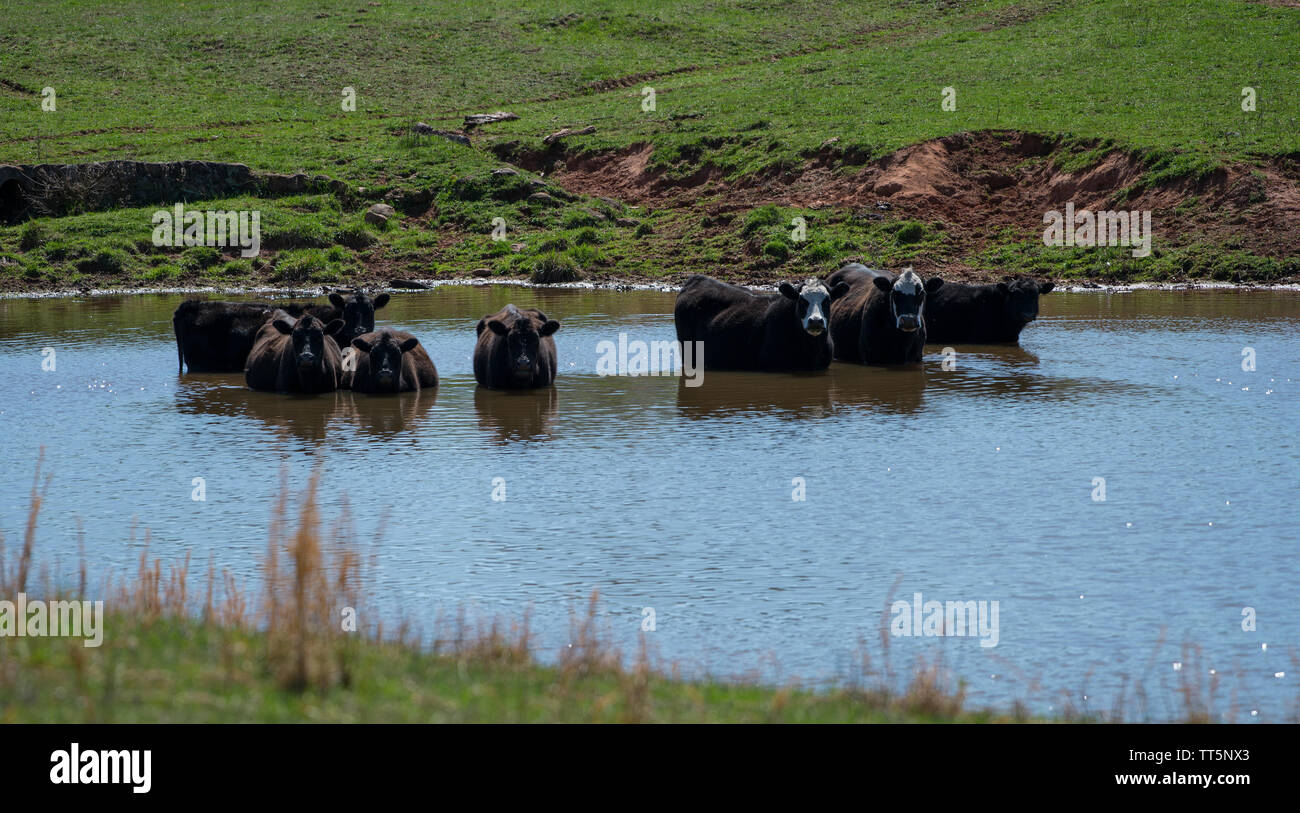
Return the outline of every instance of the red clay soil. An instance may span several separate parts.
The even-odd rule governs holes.
[[[1259,166],[1237,163],[1198,180],[1191,177],[1141,188],[1122,200],[1117,194],[1141,182],[1149,170],[1135,154],[1117,149],[1103,155],[1096,164],[1068,173],[1057,164],[1070,156],[1039,136],[1022,132],[981,131],[925,141],[894,152],[846,174],[836,152],[827,149],[799,169],[774,176],[726,181],[720,169],[705,165],[688,178],[670,178],[649,165],[654,145],[638,144],[614,152],[570,158],[554,169],[551,179],[568,191],[662,208],[702,206],[711,214],[749,209],[765,203],[807,208],[888,208],[892,217],[943,222],[958,245],[979,246],[1006,226],[1026,234],[1041,233],[1044,213],[1073,202],[1076,210],[1152,210],[1154,238],[1165,245],[1180,245],[1197,239],[1220,240],[1235,236],[1252,254],[1275,257],[1292,256],[1300,242],[1300,156],[1264,159]]]

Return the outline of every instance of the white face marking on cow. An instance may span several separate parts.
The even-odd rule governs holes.
[[[905,294],[916,294],[923,286],[921,278],[909,267],[902,272],[894,284],[894,288]]]
[[[808,280],[801,289],[800,296],[803,313],[801,317],[801,325],[808,334],[814,336],[819,336],[826,330],[829,320],[830,291],[820,282],[815,280]]]
[[[912,332],[918,329],[922,322],[925,299],[925,290],[923,280],[908,266],[894,281],[890,295],[891,312],[895,318],[897,328],[905,332]]]

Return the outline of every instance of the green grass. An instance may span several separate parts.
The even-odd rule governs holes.
[[[817,722],[984,722],[1011,719],[990,714],[956,710],[949,697],[916,688],[907,697],[846,689],[817,692],[716,681],[678,682],[649,671],[573,665],[546,666],[500,653],[435,654],[412,646],[355,639],[338,645],[336,663],[347,678],[330,686],[293,690],[282,686],[266,656],[268,639],[262,632],[174,618],[142,619],[132,614],[108,615],[104,646],[93,650],[68,639],[43,638],[7,639],[0,646],[0,722],[102,722],[125,723],[237,722]]]
[[[539,245],[557,234],[596,228],[601,249],[570,258],[583,274],[657,277],[716,265],[774,275],[817,271],[849,254],[884,263],[930,257],[980,268],[973,253],[950,251],[930,223],[901,229],[892,245],[873,224],[832,213],[804,246],[783,245],[775,222],[758,224],[743,214],[714,241],[681,242],[703,211],[648,211],[570,195],[530,173],[492,175],[502,156],[543,155],[541,137],[562,127],[594,125],[596,134],[569,138],[559,150],[571,155],[653,143],[652,164],[669,177],[686,178],[709,166],[731,180],[770,177],[803,165],[833,136],[839,173],[923,139],[969,130],[1022,130],[1064,137],[1057,161],[1069,170],[1087,168],[1112,147],[1133,151],[1150,165],[1142,186],[1204,176],[1226,164],[1300,152],[1299,12],[1232,0],[993,0],[986,2],[903,0],[888,3],[677,0],[653,5],[615,0],[568,6],[537,2],[430,3],[244,2],[237,13],[209,4],[51,0],[8,9],[0,44],[0,163],[200,159],[241,162],[261,171],[318,173],[345,181],[355,194],[293,201],[244,201],[275,213],[265,262],[224,274],[177,261],[153,266],[125,244],[139,241],[141,212],[82,215],[39,223],[65,245],[38,247],[28,225],[0,229],[0,287],[57,287],[82,279],[129,286],[163,274],[185,283],[252,278],[284,282],[270,271],[288,265],[294,277],[321,282],[379,274],[428,277],[463,276],[477,266],[512,275],[528,275],[555,251]],[[508,108],[521,118],[475,130],[472,150],[438,137],[407,138],[413,121],[456,130],[464,114]],[[359,218],[370,202],[393,199],[404,215],[389,233],[363,228]],[[86,260],[85,223],[102,224],[95,250],[122,251],[97,264]],[[346,260],[275,253],[336,246],[348,253]],[[508,223],[507,254],[487,239],[496,216]],[[1257,111],[1241,111],[1241,88],[1257,90]],[[57,91],[57,112],[40,109],[45,86]],[[356,89],[356,112],[341,109],[344,87]],[[940,108],[944,87],[956,89],[956,111]],[[1158,278],[1168,270],[1142,265],[1133,278]],[[655,88],[655,110],[641,109],[645,86]],[[552,195],[555,207],[527,201],[536,190]],[[1212,276],[1212,265],[1193,265],[1183,276]],[[757,229],[767,237],[750,250],[740,250]],[[1239,267],[1251,279],[1258,264],[1252,259]],[[235,32],[216,22],[241,18]]]

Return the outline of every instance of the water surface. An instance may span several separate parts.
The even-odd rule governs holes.
[[[152,555],[213,563],[251,581],[258,571],[282,469],[296,490],[319,467],[325,516],[349,503],[360,540],[379,538],[370,590],[379,611],[429,629],[462,606],[484,617],[518,618],[528,611],[543,657],[565,645],[571,617],[598,588],[605,628],[628,652],[635,651],[645,608],[655,609],[651,648],[687,673],[815,682],[853,677],[865,648],[881,668],[880,628],[889,599],[1000,602],[998,646],[981,648],[978,637],[891,638],[887,660],[900,674],[919,657],[943,660],[978,702],[1110,710],[1125,680],[1144,682],[1153,718],[1178,711],[1180,681],[1219,679],[1217,709],[1243,719],[1283,720],[1295,711],[1300,588],[1296,380],[1300,380],[1300,296],[1293,292],[1208,291],[1050,294],[1018,347],[957,347],[956,369],[944,370],[939,347],[929,347],[923,369],[897,370],[840,365],[813,376],[708,372],[698,389],[672,378],[596,376],[600,341],[673,339],[670,293],[467,286],[396,295],[379,321],[419,335],[443,376],[439,391],[390,398],[347,393],[303,398],[249,392],[239,375],[179,375],[169,316],[181,297],[165,295],[0,301],[0,424],[8,464],[0,472],[0,528],[11,542],[22,537],[34,464],[42,446],[52,478],[41,522],[39,559],[60,573],[73,573],[80,527],[92,572],[131,571],[149,531]],[[470,364],[476,319],[511,301],[540,307],[561,322],[557,386],[534,394],[504,394],[477,389]],[[1241,630],[1244,607],[1255,608],[1257,631]],[[1243,348],[1254,348],[1256,370],[1242,371]],[[43,348],[54,348],[57,368],[42,370]],[[206,483],[206,501],[191,500],[195,477]],[[506,500],[492,500],[495,478],[504,478]],[[1093,500],[1097,477],[1105,479],[1106,501]]]

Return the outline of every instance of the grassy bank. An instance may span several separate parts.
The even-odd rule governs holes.
[[[904,697],[849,689],[818,693],[724,682],[678,682],[652,671],[603,664],[544,666],[506,646],[496,649],[482,644],[458,654],[433,654],[408,645],[360,640],[338,647],[338,680],[297,691],[276,680],[269,638],[262,632],[172,617],[149,619],[121,613],[106,617],[106,642],[100,649],[83,649],[80,642],[46,638],[0,643],[0,721],[7,722],[697,722],[987,722],[1010,718],[966,711],[947,693],[920,683]]]
[[[149,241],[151,207],[103,212],[66,211],[0,228],[0,287],[10,290],[173,284],[281,285],[454,277],[675,279],[700,270],[743,281],[817,274],[850,257],[890,267],[908,263],[951,278],[992,278],[1007,273],[1114,281],[1206,279],[1267,282],[1300,279],[1300,219],[1290,202],[1300,191],[1300,101],[1289,91],[1300,78],[1292,56],[1300,47],[1298,10],[1229,0],[1034,0],[710,4],[689,0],[655,6],[612,0],[570,8],[544,2],[464,4],[239,3],[237,34],[224,35],[210,7],[140,1],[107,9],[71,0],[49,0],[11,11],[0,41],[0,163],[200,159],[241,163],[266,172],[319,174],[345,182],[349,193],[205,202],[205,208],[259,208],[271,239],[257,260],[154,247]],[[998,135],[983,139],[952,168],[959,177],[1006,176],[1029,194],[1063,179],[1105,203],[1155,209],[1153,256],[1135,259],[1122,249],[1047,249],[1040,243],[1042,203],[1009,210],[996,177],[948,208],[944,182],[886,195],[871,184],[906,148],[956,133],[1037,134],[1047,145],[1037,154],[997,153]],[[361,222],[368,205],[394,202],[401,217],[383,229]],[[466,134],[471,146],[410,132],[415,121]],[[519,119],[465,129],[464,115],[508,109]],[[595,132],[544,142],[552,132],[588,127]],[[342,110],[343,88],[356,90],[356,111]],[[41,110],[45,87],[56,92],[57,110]],[[795,217],[806,222],[806,240],[791,237]],[[1255,110],[1241,110],[1245,86],[1255,93]],[[490,239],[496,217],[506,224],[505,240]],[[943,88],[953,88],[955,109],[942,108]],[[1120,155],[1125,172],[1106,169]]]

